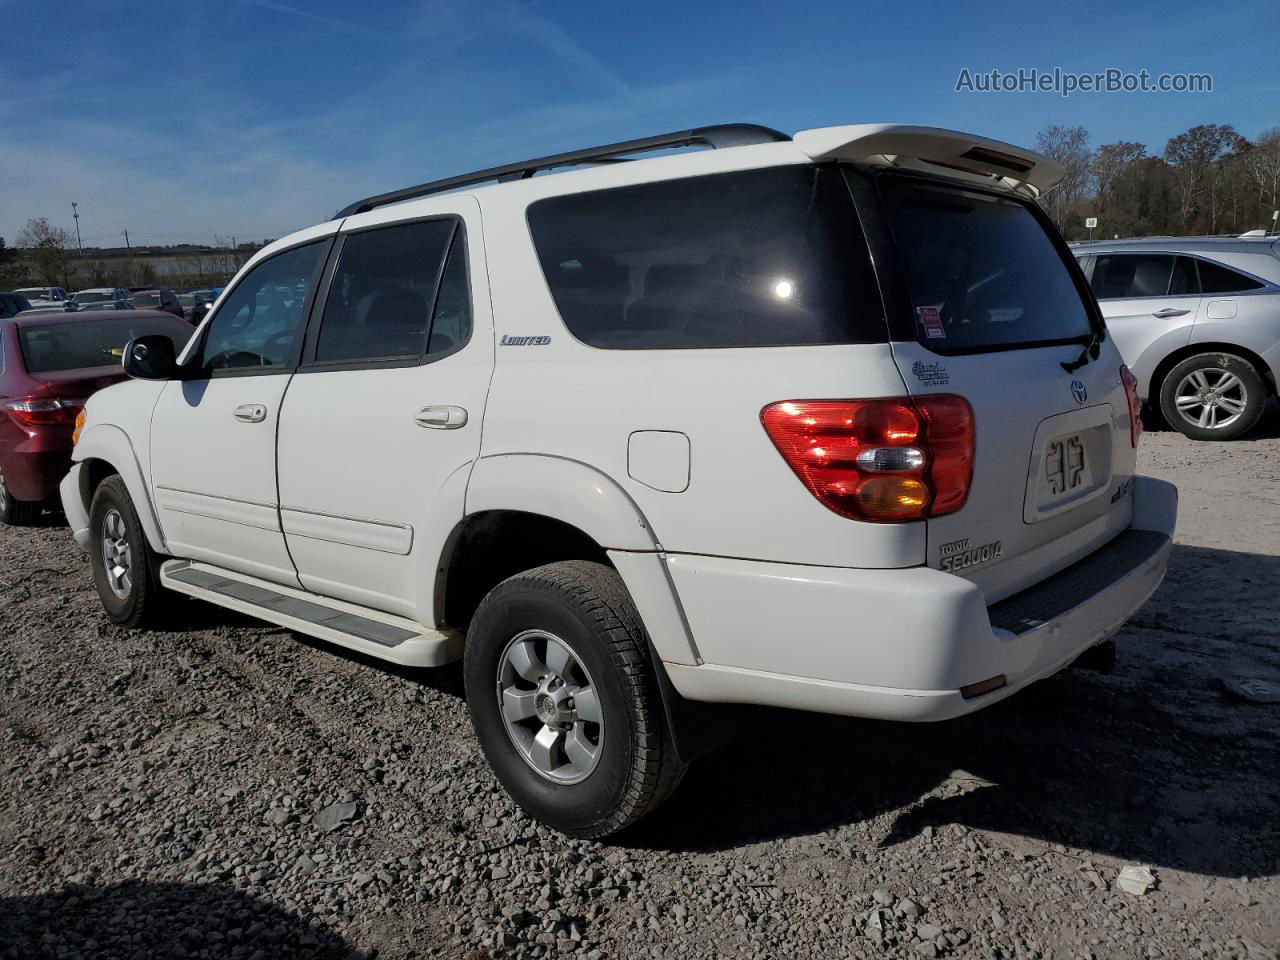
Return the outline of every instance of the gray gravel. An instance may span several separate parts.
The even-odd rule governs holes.
[[[1232,681],[1280,679],[1280,439],[1217,446],[1157,433],[1144,438],[1143,468],[1183,486],[1183,520],[1168,582],[1121,636],[1118,669],[1110,676],[1071,671],[982,714],[941,726],[907,727],[761,710],[748,713],[736,741],[693,769],[674,800],[619,843],[567,841],[523,817],[499,790],[471,737],[458,670],[396,671],[192,601],[178,631],[137,635],[106,624],[83,558],[61,527],[0,531],[0,956],[7,957],[658,957],[1277,957],[1280,929],[1280,708],[1233,694]],[[1149,867],[1156,887],[1142,896],[1116,884],[1124,866]]]

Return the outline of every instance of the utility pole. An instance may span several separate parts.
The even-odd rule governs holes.
[[[128,232],[126,229],[123,233],[126,242],[126,246],[128,251],[131,257],[131,246],[129,240]]]
[[[75,221],[77,240],[78,251],[80,257],[83,257],[83,250],[79,225],[78,205],[76,201],[71,203],[73,210],[73,217]]]

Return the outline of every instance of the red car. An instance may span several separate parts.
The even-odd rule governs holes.
[[[167,334],[179,350],[191,336],[193,327],[170,314],[156,311],[37,313],[0,320],[0,523],[21,524],[36,520],[49,498],[56,500],[58,484],[71,467],[72,434],[77,415],[88,397],[96,391],[125,379],[121,361],[125,345],[134,337],[151,334]]]

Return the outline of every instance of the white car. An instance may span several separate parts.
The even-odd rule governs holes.
[[[30,311],[46,311],[65,310],[67,302],[70,298],[64,288],[53,286],[55,287],[35,287],[18,289],[13,292],[25,298],[30,304]]]
[[[759,127],[729,124],[508,165],[371,198],[260,251],[241,271],[176,358],[167,338],[139,338],[124,353],[131,380],[89,400],[61,497],[110,619],[129,626],[151,622],[167,593],[188,594],[399,665],[432,666],[461,658],[474,729],[502,784],[530,814],[573,836],[602,837],[630,824],[674,790],[687,763],[726,734],[722,704],[747,703],[906,721],[944,720],[982,708],[1064,668],[1112,635],[1163,578],[1177,506],[1172,486],[1135,475],[1139,403],[1078,266],[1033,199],[1060,175],[1051,161],[1017,147],[957,132],[895,125],[842,126],[785,135]]]

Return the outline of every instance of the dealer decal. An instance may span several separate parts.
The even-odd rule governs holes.
[[[929,386],[941,386],[949,384],[949,374],[946,367],[941,362],[934,362],[914,361],[910,370],[922,384]]]
[[[940,569],[949,572],[956,572],[998,559],[1003,555],[1003,546],[1001,541],[995,541],[971,548],[969,538],[959,540],[946,543],[940,545],[941,560]]]

